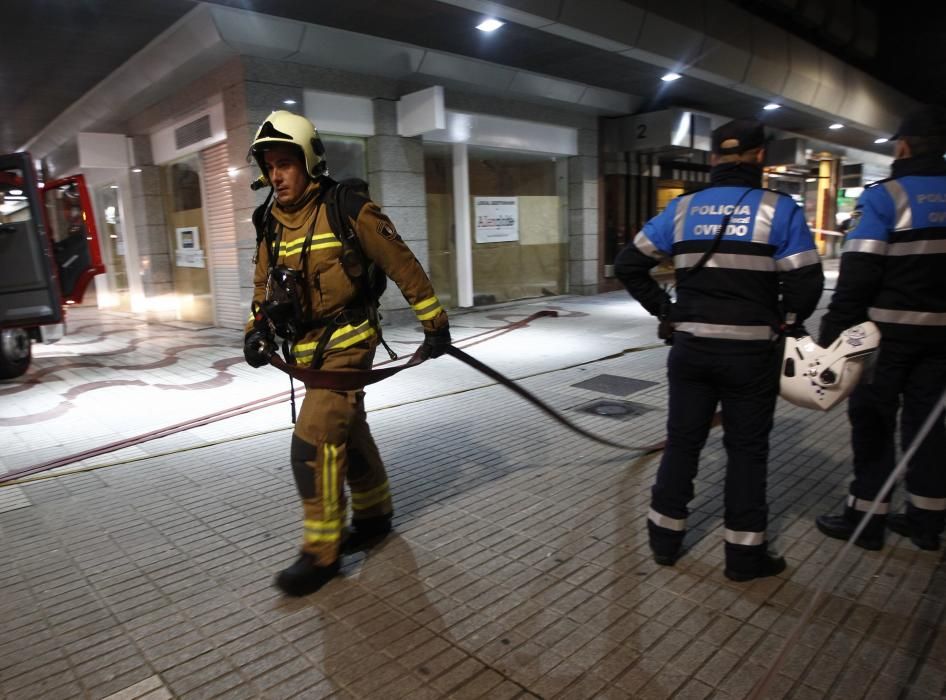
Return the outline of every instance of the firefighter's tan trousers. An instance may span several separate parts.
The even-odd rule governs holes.
[[[299,413],[292,438],[291,459],[294,476],[303,507],[303,551],[315,555],[320,565],[330,564],[338,558],[342,532],[346,517],[345,484],[347,480],[351,495],[353,520],[390,514],[392,509],[388,480],[384,466],[366,420],[363,391],[338,392],[324,389],[308,389]],[[323,369],[370,367],[374,351],[353,347],[326,356]]]

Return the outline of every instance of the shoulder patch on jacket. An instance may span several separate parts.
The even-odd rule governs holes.
[[[382,215],[378,223],[377,233],[387,240],[401,240],[393,225],[387,217]]]

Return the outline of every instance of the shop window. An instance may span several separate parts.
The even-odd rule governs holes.
[[[494,149],[469,148],[469,170],[473,243],[473,305],[564,293],[566,287],[567,247],[564,226],[562,184],[565,180],[564,160],[556,157]]]

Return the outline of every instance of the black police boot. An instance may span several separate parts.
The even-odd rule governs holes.
[[[752,566],[744,569],[734,569],[727,565],[724,570],[724,574],[728,579],[738,582],[744,582],[759,578],[774,576],[784,571],[786,567],[786,563],[784,558],[766,551],[760,556],[758,556]]]
[[[851,509],[846,509],[843,515],[823,515],[816,518],[816,525],[819,531],[832,538],[848,541],[859,523],[859,514]],[[859,547],[873,551],[882,550],[884,543],[884,516],[874,516],[854,544]]]
[[[890,514],[887,518],[886,524],[889,529],[894,532],[905,537],[909,537],[913,544],[921,549],[931,551],[936,551],[940,549],[941,544],[939,535],[934,533],[919,530],[909,518],[908,514]]]
[[[319,565],[316,556],[302,551],[297,560],[290,566],[282,571],[276,576],[275,585],[286,594],[292,596],[303,596],[315,592],[339,573],[339,560],[324,566]]]
[[[366,550],[375,546],[385,539],[392,530],[392,514],[371,517],[354,519],[353,518],[349,535],[342,544],[342,551],[347,554]]]
[[[683,540],[686,533],[668,530],[655,525],[652,521],[648,520],[647,523],[649,540],[649,544],[655,563],[662,566],[673,566],[683,554]]]
[[[682,549],[678,549],[674,551],[663,551],[656,549],[651,544],[651,548],[653,559],[658,565],[665,566],[673,566],[679,559],[682,555]]]

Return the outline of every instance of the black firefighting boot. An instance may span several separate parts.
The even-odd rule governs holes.
[[[348,536],[342,544],[342,551],[349,554],[370,549],[383,541],[392,530],[392,513],[365,518],[353,518]]]
[[[864,514],[850,507],[846,507],[843,515],[823,515],[816,518],[816,525],[819,531],[832,538],[843,540],[849,540]],[[873,551],[881,550],[884,545],[884,531],[886,515],[874,515],[858,538],[854,543],[858,547]]]
[[[910,519],[909,514],[890,514],[887,518],[886,524],[889,529],[894,532],[910,539],[914,545],[921,549],[931,551],[938,551],[941,545],[940,535],[933,532],[922,530],[914,521]]]
[[[337,560],[327,565],[319,565],[317,557],[306,552],[301,552],[297,560],[290,566],[282,571],[276,576],[275,585],[286,594],[292,596],[303,596],[316,591],[339,573],[339,561]]]

